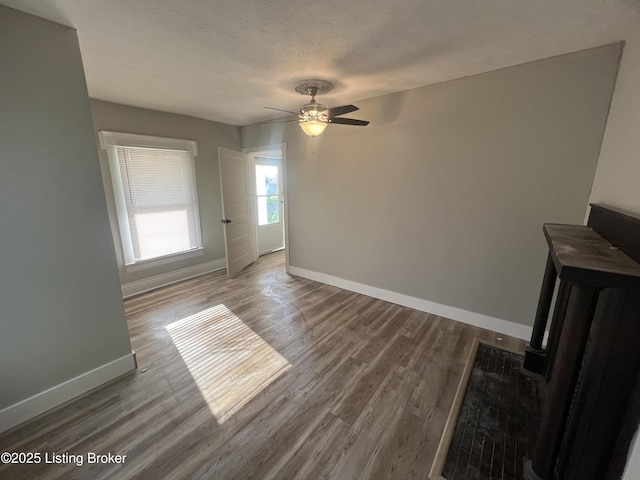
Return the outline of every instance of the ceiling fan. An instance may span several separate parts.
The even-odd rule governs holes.
[[[295,84],[295,91],[303,95],[311,95],[311,101],[303,105],[298,112],[289,111],[273,107],[264,107],[269,109],[297,115],[299,119],[290,121],[297,121],[304,132],[310,136],[316,136],[321,134],[329,123],[338,124],[360,126],[365,126],[370,123],[367,121],[340,117],[342,115],[359,110],[355,105],[345,105],[329,109],[315,100],[316,95],[325,94],[333,88],[332,83],[322,80],[305,80]],[[280,122],[275,120],[274,122],[265,122],[263,125]]]

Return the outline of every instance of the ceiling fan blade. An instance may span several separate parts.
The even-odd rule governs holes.
[[[325,112],[329,118],[330,118],[353,112],[359,110],[359,108],[354,105],[345,105],[341,106],[332,108]]]
[[[365,126],[369,124],[371,122],[356,119],[346,118],[330,118],[328,123],[339,124],[348,125],[361,126]]]
[[[291,119],[289,120],[278,120],[266,121],[259,124],[259,126],[265,126],[280,123],[284,123],[297,122],[300,120],[298,119]]]
[[[283,112],[296,115],[299,115],[299,112],[295,112],[278,108],[274,107],[265,107],[263,108],[274,110]]]

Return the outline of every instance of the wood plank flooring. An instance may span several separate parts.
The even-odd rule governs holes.
[[[282,252],[263,257],[232,280],[216,272],[129,299],[125,305],[133,349],[138,353],[138,370],[0,436],[0,451],[76,454],[84,460],[82,466],[71,464],[0,465],[1,479],[341,479],[426,479],[474,336],[520,350],[525,342],[284,273]],[[123,464],[87,464],[87,452],[127,455]]]

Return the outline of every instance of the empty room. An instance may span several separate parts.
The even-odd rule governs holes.
[[[125,0],[0,0],[0,479],[482,479],[573,480],[640,478],[640,323],[640,4],[626,0],[501,1],[469,2],[402,0],[313,1]]]

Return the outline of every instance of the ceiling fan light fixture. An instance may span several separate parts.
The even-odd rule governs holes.
[[[309,136],[314,137],[322,134],[329,122],[324,121],[314,120],[309,120],[307,121],[300,121],[299,124],[304,133]]]
[[[303,105],[297,113],[289,110],[285,110],[273,107],[264,107],[266,108],[290,114],[294,114],[298,116],[297,120],[301,128],[306,135],[313,137],[317,136],[323,133],[329,123],[358,126],[366,126],[370,122],[356,119],[342,117],[342,115],[359,110],[355,105],[344,105],[329,109],[315,100],[316,95],[327,94],[332,88],[332,84],[326,81],[316,79],[314,80],[304,80],[295,84],[295,91],[303,95],[307,95],[311,96],[311,101]],[[284,120],[287,122],[296,120]]]

